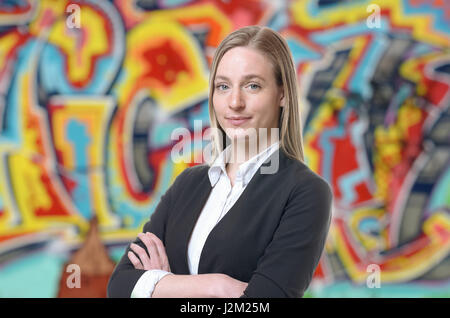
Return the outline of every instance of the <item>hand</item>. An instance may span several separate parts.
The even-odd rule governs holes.
[[[128,257],[133,265],[135,269],[151,270],[154,269],[164,270],[170,272],[170,267],[167,255],[166,254],[165,248],[161,240],[157,236],[150,232],[145,233],[139,233],[138,237],[144,244],[147,250],[147,251],[143,248],[136,244],[132,243],[130,247],[133,251],[128,251]]]

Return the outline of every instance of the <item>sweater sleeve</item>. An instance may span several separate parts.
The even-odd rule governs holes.
[[[146,271],[146,270],[135,269],[127,255],[129,251],[132,251],[129,243],[124,254],[115,268],[109,280],[107,290],[107,296],[111,298],[126,298],[130,297],[135,286],[139,279]],[[164,243],[164,237],[167,220],[169,216],[173,193],[176,193],[179,183],[186,171],[185,169],[175,180],[166,192],[161,198],[155,210],[151,216],[149,221],[144,225],[142,232],[151,232],[154,234]],[[131,243],[134,243],[145,249],[146,248],[143,242],[138,237]]]
[[[327,236],[331,219],[332,192],[327,182],[320,177],[314,177],[309,180],[305,178],[302,183],[295,187],[290,195],[281,219],[272,239],[258,263],[256,268],[242,297],[260,298],[267,297],[302,297],[308,287],[321,256]]]

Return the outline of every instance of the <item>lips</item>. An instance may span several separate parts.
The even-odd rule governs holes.
[[[226,118],[231,124],[235,126],[239,126],[243,124],[252,118],[250,117],[228,117],[230,118]]]

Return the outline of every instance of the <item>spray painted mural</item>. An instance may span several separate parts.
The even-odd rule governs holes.
[[[209,122],[207,102],[209,68],[215,48],[229,32],[246,25],[266,25],[280,32],[287,40],[297,67],[304,127],[305,154],[308,165],[330,183],[334,192],[333,221],[324,253],[306,297],[450,297],[450,5],[448,1],[431,0],[365,1],[301,0],[297,1],[231,0],[132,0],[128,1],[6,0],[0,4],[0,297],[104,297],[108,277],[128,242],[135,238],[176,176],[191,164],[175,163],[170,159],[170,151],[177,142],[170,134],[177,127],[189,129],[193,150],[187,156],[198,159],[205,144],[203,133]],[[80,287],[72,275],[81,274]],[[201,120],[204,125],[197,127],[193,123]]]

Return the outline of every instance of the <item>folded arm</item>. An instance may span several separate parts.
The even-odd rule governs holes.
[[[146,248],[144,248],[136,244],[131,245],[132,251],[128,252],[128,258],[136,269],[150,271],[140,278],[136,285],[138,292],[133,291],[136,297],[169,298],[190,298],[188,297],[201,298],[220,297],[224,298],[235,297],[240,297],[247,286],[247,283],[242,282],[223,274],[178,275],[170,274],[170,267],[163,243],[157,236],[152,233],[149,232],[145,233],[140,233],[138,237]]]
[[[168,275],[162,278],[156,285],[151,298],[236,298],[242,296],[247,284],[224,274],[201,274],[197,275]]]

